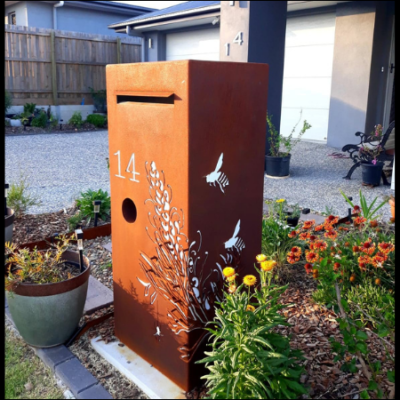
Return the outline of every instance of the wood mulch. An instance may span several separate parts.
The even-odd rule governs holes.
[[[61,130],[58,124],[55,128],[43,128],[37,127],[27,126],[25,131],[23,126],[17,127],[5,126],[5,134],[11,134],[9,135],[18,134],[40,134],[44,133],[48,134],[59,133],[76,133],[96,131],[100,131],[107,130],[107,126],[100,128],[95,127],[94,125],[86,122],[79,129],[74,126],[69,124],[63,124]]]
[[[48,237],[52,237],[56,234],[61,235],[70,232],[69,228],[68,219],[75,215],[78,210],[74,207],[51,213],[39,214],[25,214],[15,219],[13,230],[13,243],[20,245],[26,243],[43,240]],[[89,225],[86,224],[86,220],[81,220],[82,228],[83,230],[94,226],[94,219],[92,218]],[[98,220],[98,226],[108,223],[112,220],[108,217],[106,221]]]

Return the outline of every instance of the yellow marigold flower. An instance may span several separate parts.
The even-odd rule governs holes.
[[[263,254],[260,254],[256,256],[257,263],[258,262],[260,263],[263,262],[267,260],[267,256]]]
[[[265,271],[269,271],[273,269],[276,265],[277,264],[276,261],[272,260],[268,260],[270,261],[265,261],[260,264],[262,270]]]
[[[231,277],[231,276],[235,275],[235,271],[234,268],[230,267],[227,267],[223,269],[223,275],[227,278]]]
[[[255,311],[255,307],[251,305],[247,305],[246,311],[249,311],[254,312]]]
[[[256,284],[257,280],[255,276],[253,275],[248,275],[243,278],[243,283],[247,286],[252,286]]]
[[[285,201],[285,199],[280,199],[276,201],[277,203],[281,203]]]

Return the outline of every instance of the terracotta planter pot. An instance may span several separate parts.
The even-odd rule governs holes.
[[[77,276],[62,282],[45,284],[20,284],[11,292],[6,290],[6,295],[10,313],[17,329],[25,341],[31,346],[43,348],[56,346],[65,343],[74,333],[82,316],[86,299],[90,272],[90,262],[84,255],[83,260],[86,269]],[[65,251],[63,255],[64,260],[79,266],[79,252]]]

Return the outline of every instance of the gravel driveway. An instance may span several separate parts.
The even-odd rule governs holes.
[[[89,189],[96,190],[100,189],[107,190],[110,194],[109,172],[105,158],[108,157],[108,131],[98,131],[97,132],[69,134],[48,134],[24,136],[7,136],[5,141],[6,169],[5,174],[7,183],[17,183],[21,172],[29,178],[29,193],[39,198],[42,205],[29,208],[28,213],[41,213],[58,211],[64,207],[71,206],[81,191]]]
[[[352,196],[355,203],[359,205],[359,193],[360,187],[369,204],[376,196],[380,197],[375,204],[379,204],[379,199],[383,200],[384,196],[395,193],[389,186],[379,186],[374,188],[362,187],[361,168],[357,168],[353,174],[351,180],[342,179],[353,164],[352,159],[336,159],[328,155],[340,151],[322,144],[306,142],[301,142],[293,149],[290,165],[290,177],[286,179],[274,179],[265,177],[264,194],[265,199],[274,199],[285,198],[289,204],[297,203],[302,207],[306,207],[319,212],[324,212],[326,207],[332,207],[335,214],[346,216],[348,206],[341,194],[340,189],[348,196]],[[386,204],[378,213],[383,215],[383,219],[387,221],[391,218],[390,206]]]
[[[40,198],[43,204],[29,209],[30,214],[56,211],[71,205],[80,192],[89,189],[101,189],[109,191],[109,172],[105,158],[108,157],[108,131],[97,132],[70,134],[50,134],[27,136],[6,136],[6,183],[18,182],[20,171],[29,177],[30,193]],[[339,191],[341,189],[358,203],[358,192],[361,187],[361,167],[355,171],[350,181],[342,179],[352,164],[351,159],[335,159],[328,156],[337,150],[322,144],[300,142],[292,152],[291,175],[289,179],[273,179],[266,177],[264,195],[266,199],[285,198],[289,204],[297,203],[302,207],[307,207],[320,212],[325,211],[325,206],[332,207],[337,214],[345,215],[347,206]],[[380,186],[372,189],[363,187],[363,192],[369,201],[377,196],[381,199],[394,192],[388,187]],[[384,219],[390,219],[390,205],[383,207]]]

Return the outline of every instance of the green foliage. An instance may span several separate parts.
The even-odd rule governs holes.
[[[395,326],[395,318],[394,309],[395,311],[394,297],[383,287],[374,285],[372,282],[368,281],[363,284],[353,287],[348,291],[346,296],[349,307],[349,315],[352,319],[363,322],[363,326],[373,326],[374,328],[378,328],[380,319],[383,317],[389,328],[394,330]]]
[[[302,109],[300,112],[300,117],[298,121],[293,128],[289,136],[285,137],[279,134],[272,122],[272,115],[267,114],[267,123],[270,135],[269,139],[270,143],[270,156],[277,157],[286,157],[297,144],[301,139],[305,132],[312,127],[305,119],[303,122],[303,126],[295,140],[293,138],[296,129],[301,120],[302,114]],[[286,150],[282,151],[282,146]]]
[[[9,120],[5,119],[5,126],[11,126],[11,124]]]
[[[12,105],[12,97],[10,93],[6,90],[5,91],[5,114],[7,114],[7,112],[10,108]]]
[[[50,118],[48,119],[49,125],[49,127],[53,129],[57,127],[58,123],[58,119],[56,115],[51,113],[50,114]]]
[[[111,271],[112,267],[112,262],[107,262],[109,263],[106,263],[100,266],[100,270],[110,269]]]
[[[380,217],[380,215],[376,215],[376,214],[388,201],[386,199],[374,208],[373,208],[375,204],[378,199],[378,197],[377,197],[372,201],[370,205],[368,205],[368,204],[365,197],[362,193],[361,188],[359,192],[361,210],[362,216],[367,219],[367,221]],[[352,201],[350,201],[348,197],[340,190],[341,193],[349,205],[354,208],[355,207]]]
[[[70,233],[71,232],[74,231],[83,218],[82,214],[79,210],[78,213],[67,219],[68,224]]]
[[[106,117],[100,114],[89,114],[86,121],[94,125],[99,128],[102,127],[104,127],[106,123]]]
[[[90,87],[89,87],[94,103],[95,107],[97,111],[102,113],[106,112],[106,103],[107,99],[106,90],[99,90],[97,91]]]
[[[46,128],[48,120],[46,112],[42,111],[41,111],[38,116],[34,117],[31,123],[31,126],[35,127]]]
[[[91,218],[94,218],[94,210],[93,201],[97,200],[101,201],[99,216],[102,220],[106,220],[106,219],[110,214],[110,197],[106,191],[105,192],[100,189],[98,191],[94,191],[89,189],[89,190],[80,194],[80,198],[76,200],[76,205],[79,210],[83,218],[88,218],[87,223],[89,225]]]
[[[206,358],[198,362],[204,364],[209,371],[208,375],[204,376],[210,399],[277,399],[281,398],[294,399],[307,392],[299,382],[303,369],[298,362],[303,359],[301,351],[291,349],[289,339],[273,331],[279,325],[288,325],[285,319],[277,312],[285,307],[277,303],[279,298],[288,286],[280,287],[271,284],[271,274],[259,271],[262,284],[260,288],[255,288],[253,293],[241,284],[233,294],[224,293],[224,300],[216,310],[216,316],[207,329],[211,335],[210,342],[211,352],[205,352]]]
[[[334,211],[334,207],[330,206],[325,206],[325,211],[320,213],[322,214],[320,215],[327,216],[333,215],[335,214]]]
[[[17,218],[26,212],[27,208],[30,207],[41,204],[36,197],[32,196],[27,193],[29,186],[27,179],[28,179],[25,175],[21,173],[20,178],[18,183],[11,183],[8,194],[7,201],[7,205],[14,210],[16,218]]]
[[[75,126],[73,127],[79,128],[83,125],[83,121],[82,117],[81,112],[77,111],[75,111],[72,116],[68,122],[69,124]]]
[[[262,253],[270,255],[272,259],[276,261],[278,266],[278,275],[281,276],[282,268],[287,262],[287,254],[293,246],[302,246],[297,237],[292,238],[288,236],[295,228],[291,227],[287,225],[287,214],[285,213],[286,207],[286,201],[279,202],[277,201],[265,201],[269,206],[269,214],[262,220]]]
[[[24,106],[24,113],[30,114],[30,115],[34,114],[36,108],[36,104],[34,103],[26,103]]]

